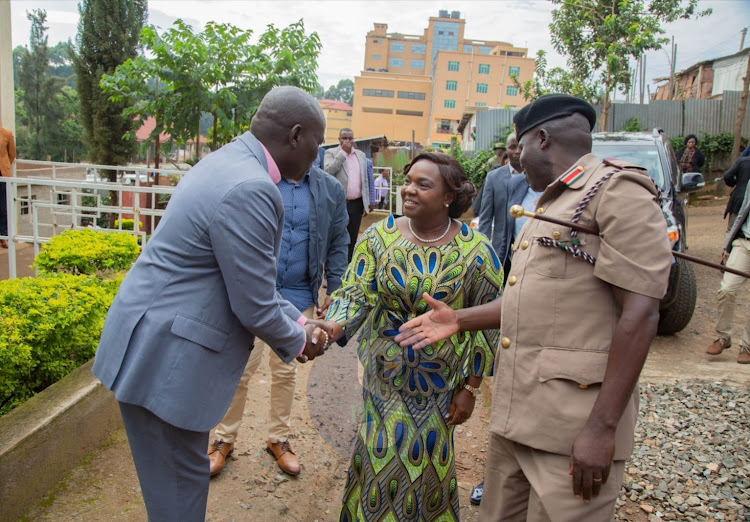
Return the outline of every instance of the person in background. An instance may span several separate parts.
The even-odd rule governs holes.
[[[503,157],[506,156],[506,145],[502,142],[494,143],[493,150],[495,155],[486,162],[483,171],[482,183],[472,205],[472,210],[475,217],[479,217],[481,212],[483,197],[484,184],[489,173],[493,170],[503,165]]]
[[[741,157],[724,173],[723,178],[726,185],[733,188],[725,209],[724,218],[728,218],[727,232],[731,229],[743,202],[744,195],[750,179],[750,157]]]
[[[351,260],[359,233],[362,217],[370,212],[374,207],[376,202],[375,197],[374,182],[371,169],[368,172],[366,157],[364,153],[354,147],[354,135],[352,130],[344,127],[339,134],[339,146],[325,151],[324,160],[324,170],[336,178],[344,188],[347,200],[347,210],[349,218],[348,229],[350,239],[348,256],[349,262]]]
[[[288,86],[271,89],[262,100],[248,132],[201,160],[180,181],[154,234],[122,282],[107,315],[92,370],[105,387],[115,392],[150,521],[204,522],[210,478],[208,454],[209,433],[225,413],[249,358],[256,336],[265,340],[284,362],[312,360],[327,348],[327,335],[276,292],[276,267],[282,239],[284,206],[277,185],[283,178],[293,181],[302,179],[314,160],[325,132],[325,119],[316,99],[300,89]]]
[[[341,278],[346,268],[349,236],[346,229],[348,218],[343,187],[331,176],[321,169],[314,167],[300,181],[281,179],[278,185],[284,205],[284,224],[277,270],[276,287],[282,297],[290,302],[307,318],[322,318],[330,305],[330,294],[341,286]],[[268,357],[272,377],[268,428],[267,449],[275,457],[280,468],[290,475],[297,476],[301,470],[299,461],[289,442],[291,433],[291,414],[296,383],[297,361],[286,363],[273,353]],[[234,448],[246,403],[249,380],[258,368],[268,345],[261,340],[257,340],[228,409],[215,431],[215,438],[209,450],[210,474],[215,476],[224,468],[227,458]],[[327,281],[327,295],[322,305],[317,301],[324,267]]]
[[[314,161],[312,166],[318,168],[323,169],[325,149],[323,147],[319,147],[318,150],[318,154],[315,160]]]
[[[6,128],[0,127],[0,176],[5,177],[12,177],[12,165],[16,157],[16,150],[14,137],[12,131]],[[0,181],[0,235],[4,236],[8,236],[7,192],[7,184]],[[8,242],[5,238],[0,241],[0,247],[4,248],[8,248]]]
[[[508,282],[501,299],[470,309],[452,309],[424,294],[432,310],[402,325],[395,341],[412,349],[430,349],[430,344],[463,331],[500,327],[502,337],[495,361],[489,446],[480,519],[490,521],[603,521],[612,520],[623,479],[624,465],[633,448],[639,396],[638,379],[659,321],[659,301],[667,291],[672,256],[661,208],[655,201],[657,190],[644,169],[615,160],[600,160],[591,151],[596,112],[588,102],[566,94],[543,95],[513,115],[523,166],[531,189],[544,192],[537,202],[536,213],[555,218],[582,222],[599,230],[599,234],[573,232],[571,228],[537,219],[528,220],[517,238]]]
[[[697,147],[698,139],[693,133],[685,137],[683,148],[678,150],[676,155],[681,173],[695,172],[699,172],[699,169],[705,164],[705,159],[702,153]]]
[[[388,175],[387,171],[383,170],[375,181],[376,200],[378,208],[381,209],[385,208],[386,204],[386,199],[388,195],[389,190]]]
[[[742,200],[735,220],[725,237],[722,255],[722,262],[728,267],[750,273],[750,184],[746,184]],[[718,355],[732,346],[731,335],[737,296],[739,292],[747,282],[747,278],[724,271],[718,295],[717,305],[719,316],[715,329],[719,337],[707,348],[706,353],[713,356]],[[750,364],[750,312],[745,312],[746,317],[742,337],[740,341],[737,363],[742,364]],[[742,158],[738,161],[750,161],[750,158]]]
[[[340,289],[334,293],[325,325],[331,324],[331,340],[359,333],[358,356],[363,368],[363,398],[365,415],[356,438],[339,520],[353,522],[396,520],[445,521],[459,520],[459,505],[454,446],[454,430],[471,416],[477,391],[483,377],[490,375],[499,333],[496,328],[453,337],[420,351],[399,347],[393,340],[400,324],[427,309],[421,293],[423,289],[449,307],[471,307],[496,299],[502,280],[502,270],[488,239],[457,219],[469,208],[475,189],[458,162],[447,154],[432,152],[419,154],[405,169],[405,186],[401,189],[404,217],[391,216],[369,227],[357,247]]]

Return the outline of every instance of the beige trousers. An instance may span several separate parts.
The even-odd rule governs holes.
[[[487,522],[604,522],[613,520],[616,502],[623,481],[624,461],[613,461],[608,480],[601,489],[600,494],[588,503],[573,496],[572,479],[568,473],[570,457],[541,451],[509,440],[495,434],[491,434],[485,474],[484,491],[480,508],[480,521]]]
[[[269,352],[269,366],[272,376],[269,417],[268,438],[273,443],[287,440],[291,432],[291,413],[296,383],[297,361],[286,364],[271,350],[267,350],[268,345],[257,338],[255,345],[228,409],[224,417],[215,429],[215,439],[225,442],[231,443],[235,442],[243,416],[249,381],[260,365],[264,353]],[[316,308],[312,306],[303,312],[306,317],[312,318]]]
[[[747,279],[741,276],[725,272],[723,276],[718,294],[718,312],[719,316],[716,326],[716,331],[720,338],[731,339],[737,294],[745,284]],[[732,249],[725,266],[750,273],[750,240],[744,239],[735,239],[732,243]],[[745,313],[746,318],[741,342],[741,346],[750,347],[750,313]]]

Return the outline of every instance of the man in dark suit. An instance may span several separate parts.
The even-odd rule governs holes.
[[[276,292],[276,267],[282,236],[284,208],[277,184],[282,178],[298,180],[309,170],[324,136],[325,120],[315,98],[295,87],[279,87],[269,92],[261,102],[249,132],[201,160],[180,182],[156,231],[122,283],[106,319],[92,371],[118,400],[150,521],[204,522],[209,483],[208,440],[209,430],[217,424],[228,407],[257,336],[266,341],[283,361],[312,359],[326,348],[325,336]]]
[[[505,182],[513,176],[522,176],[523,170],[520,161],[520,152],[515,134],[511,133],[507,138],[506,143],[509,162],[505,165],[490,171],[485,181],[479,218],[479,231],[492,240],[492,244],[499,255],[507,243],[504,236],[506,227],[506,223],[509,218],[507,211],[507,198]]]

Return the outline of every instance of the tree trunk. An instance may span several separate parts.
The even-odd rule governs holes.
[[[750,53],[748,53],[747,58],[746,72],[743,81],[743,89],[741,94],[737,117],[736,118],[734,128],[734,139],[731,157],[732,162],[736,161],[740,153],[741,137],[742,124],[745,116],[748,98],[748,93],[750,85]]]
[[[601,132],[607,132],[608,115],[610,107],[610,85],[608,80],[604,87],[604,97],[601,116],[600,120]]]
[[[214,151],[217,149],[217,143],[218,123],[218,119],[215,113],[212,113],[213,119],[213,136],[211,150]]]
[[[201,114],[199,110],[198,112],[195,143],[196,151],[196,164],[200,159],[201,155],[200,146],[200,122]]]

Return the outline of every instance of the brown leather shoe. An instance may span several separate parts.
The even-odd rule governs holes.
[[[289,441],[281,441],[274,443],[267,441],[267,448],[270,453],[274,455],[280,468],[286,473],[293,476],[296,476],[300,474],[300,465],[297,457],[292,450]]]
[[[0,241],[0,247],[7,249],[8,247],[8,241],[4,239],[3,239],[1,240]]]
[[[218,440],[214,440],[211,445],[209,452],[208,451],[210,466],[210,475],[213,476],[219,473],[224,468],[227,458],[232,452],[234,447],[234,443],[230,443]]]
[[[750,347],[744,346],[740,346],[740,350],[737,359],[737,363],[742,364],[750,364]]]
[[[731,346],[731,340],[723,338],[718,338],[707,348],[706,353],[712,355],[716,355],[720,354]]]

